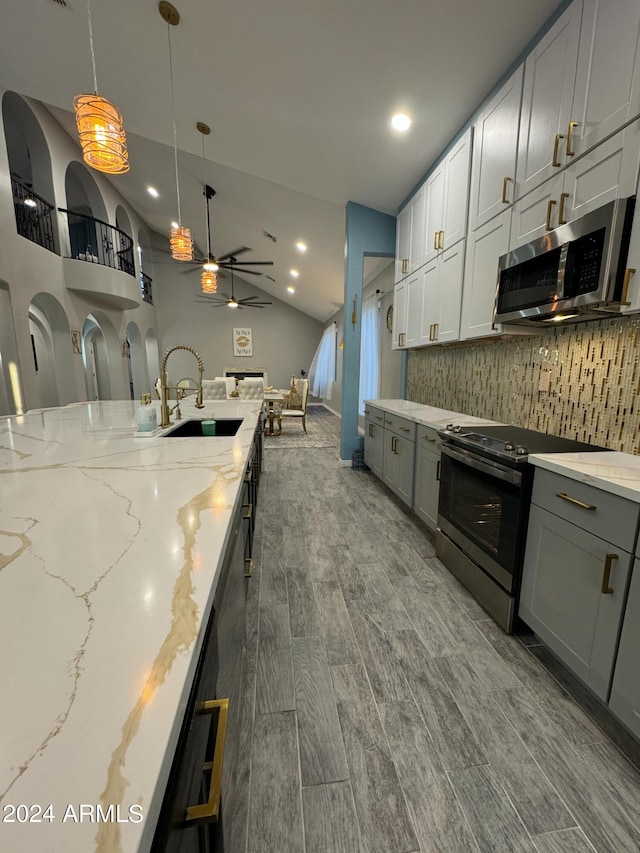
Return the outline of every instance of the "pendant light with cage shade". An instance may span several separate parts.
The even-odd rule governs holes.
[[[215,262],[212,262],[210,234],[209,193],[210,189],[206,183],[203,195],[205,196],[206,217],[207,249],[207,261],[203,266],[201,277],[201,290],[202,294],[215,294],[217,291],[217,272],[219,268]],[[210,130],[209,126],[202,122],[197,122],[196,126],[198,130],[202,135],[202,148],[203,170],[204,173],[205,159],[204,140],[206,136],[210,134]]]
[[[171,103],[174,149],[174,157],[176,180],[176,189],[178,222],[172,226],[170,233],[170,240],[171,256],[177,261],[193,261],[193,241],[190,229],[182,225],[181,218],[180,192],[179,185],[177,137],[175,113],[175,102],[171,36],[171,26],[177,26],[180,20],[180,16],[177,10],[171,3],[161,0],[159,7],[160,15],[167,24],[171,94]]]
[[[122,174],[129,171],[128,153],[122,115],[116,106],[98,94],[90,0],[87,1],[88,25],[94,84],[94,93],[75,95],[73,102],[78,133],[85,163],[96,170],[111,174]]]

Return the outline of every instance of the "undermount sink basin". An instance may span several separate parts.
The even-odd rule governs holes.
[[[203,420],[211,420],[209,419],[189,419],[181,422],[163,435],[163,437],[205,437],[203,431],[202,426]],[[214,437],[235,436],[243,420],[230,418],[221,419],[215,418],[216,429]]]

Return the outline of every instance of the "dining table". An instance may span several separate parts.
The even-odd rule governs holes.
[[[267,420],[265,424],[265,435],[275,436],[280,434],[280,428],[276,433],[275,428],[275,419],[288,391],[278,390],[273,390],[264,392],[264,399],[267,409]]]

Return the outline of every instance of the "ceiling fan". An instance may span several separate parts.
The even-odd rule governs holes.
[[[210,303],[214,307],[219,307],[226,306],[230,308],[258,307],[259,308],[273,304],[269,301],[257,301],[261,298],[257,295],[246,297],[239,299],[235,296],[234,287],[234,266],[230,265],[231,277],[231,296],[221,293],[215,296],[198,295],[195,300]]]
[[[211,250],[209,200],[215,196],[216,192],[211,186],[205,183],[203,194],[206,199],[207,225],[207,257],[188,262],[181,262],[181,264],[194,264],[193,268],[185,271],[185,273],[191,273],[201,268],[214,272],[221,270],[235,270],[244,274],[261,275],[262,270],[254,270],[245,268],[251,266],[273,266],[273,261],[247,261],[238,263],[238,256],[252,250],[248,247],[242,246],[219,257],[214,256]]]

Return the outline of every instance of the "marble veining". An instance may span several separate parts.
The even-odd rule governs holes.
[[[601,452],[549,454],[530,455],[529,460],[535,465],[560,474],[575,480],[593,485],[608,492],[640,503],[640,458],[636,455],[615,451],[603,451]]]
[[[51,804],[56,818],[49,824],[0,824],[0,850],[141,853],[149,849],[201,641],[201,630],[210,609],[233,511],[240,501],[244,470],[260,408],[259,402],[211,401],[202,411],[183,404],[183,416],[244,418],[237,436],[209,438],[136,438],[133,402],[94,403],[4,419],[0,424],[0,644],[11,651],[0,659],[0,688],[3,698],[3,725],[0,734],[0,809],[7,804]],[[62,822],[67,805],[119,806],[125,818],[132,803],[143,806],[143,822]]]

